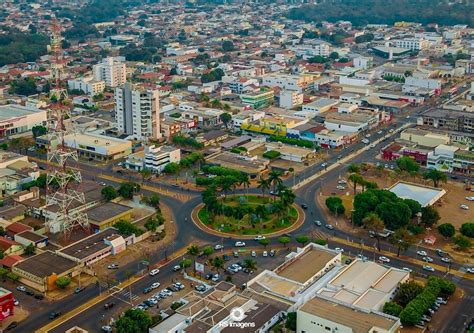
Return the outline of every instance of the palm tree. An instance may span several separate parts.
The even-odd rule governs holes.
[[[245,260],[244,258],[243,266],[248,269],[251,270],[255,271],[257,269],[257,265],[256,261],[251,258],[246,258]]]
[[[397,230],[396,230],[394,234],[392,234],[389,240],[393,245],[397,246],[397,257],[399,257],[401,251],[406,251],[409,247],[415,243],[415,239],[406,228],[401,228]]]
[[[348,178],[348,180],[352,182],[353,184],[354,191],[354,195],[356,195],[357,187],[358,184],[362,184],[363,183],[363,179],[359,174],[353,173]]]
[[[356,164],[353,163],[348,166],[348,171],[351,173],[360,173],[360,166]]]
[[[273,186],[273,192],[276,193],[276,190],[277,186],[281,185],[283,182],[281,178],[282,173],[281,172],[276,170],[272,170],[269,174],[269,181]]]
[[[270,184],[269,180],[263,177],[260,177],[258,183],[258,188],[260,188],[262,192],[262,196],[265,197],[265,193],[269,188],[270,190]]]
[[[240,173],[242,174],[239,177],[239,186],[244,185],[244,188],[247,189],[247,196],[248,194],[248,189],[250,185],[250,181],[248,175],[244,173]]]
[[[438,170],[433,169],[428,171],[423,174],[423,178],[426,179],[432,180],[433,182],[434,187],[438,187],[440,182],[444,182],[445,183],[447,182],[447,178],[446,174]]]
[[[362,221],[365,228],[374,233],[374,237],[376,238],[378,251],[380,252],[380,240],[379,233],[384,230],[384,223],[376,213],[369,213]]]
[[[255,213],[259,218],[261,220],[266,217],[267,210],[265,206],[266,205],[258,205],[255,209]]]
[[[142,184],[151,177],[152,173],[152,171],[148,168],[143,168],[140,172],[140,174],[142,178]]]

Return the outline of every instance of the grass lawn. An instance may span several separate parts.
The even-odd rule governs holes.
[[[206,225],[216,230],[227,233],[233,233],[239,235],[247,235],[268,234],[291,226],[298,219],[298,213],[295,207],[290,207],[287,214],[280,216],[273,214],[268,214],[265,218],[260,221],[253,219],[250,214],[246,214],[242,219],[238,220],[231,216],[219,215],[213,217],[204,208],[198,211],[198,218]],[[233,207],[250,207],[255,208],[260,205],[265,204],[271,205],[272,197],[264,197],[253,195],[247,196],[229,196],[224,200],[224,204]]]

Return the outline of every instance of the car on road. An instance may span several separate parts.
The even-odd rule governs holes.
[[[459,207],[464,210],[469,210],[469,206],[463,204],[462,203]]]
[[[49,313],[49,319],[54,319],[60,316],[61,315],[61,311],[53,311]]]
[[[322,225],[321,221],[317,220],[313,222],[315,223],[314,224],[317,226],[322,226]]]
[[[322,163],[321,166],[322,167],[324,168],[327,167],[328,163]]]
[[[423,270],[430,271],[430,272],[434,272],[435,270],[434,268],[428,265],[424,265],[423,268]]]
[[[213,274],[211,273],[209,273],[205,275],[205,279],[207,280],[211,280],[213,276]]]
[[[18,322],[14,321],[10,323],[6,328],[7,331],[11,330],[17,327],[18,326]]]
[[[438,256],[443,257],[446,255],[446,252],[440,249],[436,249],[436,252]]]
[[[405,267],[401,268],[405,271],[406,271],[410,273],[412,272],[412,269],[411,269],[407,267]]]
[[[30,296],[34,296],[36,294],[34,292],[30,290],[26,290],[25,294],[26,292],[26,295]]]
[[[340,253],[344,253],[344,249],[337,247],[336,246],[335,251],[336,251]]]
[[[427,252],[422,250],[418,250],[420,251],[417,251],[417,255],[423,256],[427,256]]]
[[[207,290],[206,286],[202,285],[197,285],[195,288],[196,291],[201,292],[205,292]]]
[[[112,331],[112,327],[108,325],[103,326],[101,328],[102,332],[111,333]]]
[[[306,209],[304,210],[308,209],[308,206],[307,205],[303,203],[302,205],[301,203],[301,208]]]
[[[261,235],[256,235],[258,236],[255,236],[254,240],[256,241],[260,241],[261,240],[266,239],[266,237]]]
[[[219,244],[215,245],[214,249],[216,250],[220,250],[223,249],[223,245]]]
[[[361,254],[360,254],[356,256],[358,257],[357,258],[363,261],[367,261],[368,259],[369,258]]]
[[[114,263],[115,264],[109,264],[107,267],[107,269],[118,269],[119,267],[119,265]]]
[[[361,142],[365,144],[369,144],[371,142],[369,140],[364,138],[364,139],[361,140]]]
[[[239,257],[239,253],[237,251],[233,251],[233,256],[234,258],[238,258]]]
[[[466,271],[467,272],[473,274],[474,274],[474,267],[469,267],[471,268],[467,268]]]
[[[379,134],[379,135],[383,133],[383,131],[381,130],[376,133]]]
[[[18,300],[16,299],[14,299],[14,305],[17,306],[20,304]]]
[[[181,270],[181,267],[179,265],[175,265],[173,268],[173,271],[177,272],[177,271]]]
[[[157,289],[160,285],[160,283],[158,282],[153,283],[150,287],[152,289]]]
[[[346,187],[342,185],[338,185],[337,184],[336,189],[341,190],[345,190],[346,188]]]
[[[334,228],[335,227],[330,224],[326,224],[325,227],[330,230],[333,230]]]
[[[222,256],[222,257],[225,262],[226,260],[226,262],[231,260],[231,257],[225,254]]]
[[[348,182],[344,179],[340,179],[339,181],[338,179],[338,184],[342,185],[346,185],[347,183]]]
[[[76,294],[81,292],[86,288],[84,287],[76,287],[74,291],[75,294],[76,292]],[[35,297],[36,299],[36,294]]]
[[[377,147],[376,146],[376,144],[372,144],[368,147],[373,148]]]
[[[104,182],[100,182],[98,183],[102,186],[106,186],[107,184]]]
[[[150,276],[154,276],[158,274],[160,272],[159,269],[152,269],[149,274]]]
[[[245,242],[241,241],[237,241],[236,243],[235,241],[235,247],[244,247],[246,246]]]
[[[104,304],[104,309],[107,310],[112,308],[113,306],[114,308],[115,303],[113,302],[108,302]]]
[[[442,259],[441,257],[441,261],[445,262],[446,263],[450,263],[453,261],[451,259],[447,257],[443,257]]]
[[[17,285],[16,290],[23,292],[26,292],[26,287],[22,286],[18,286]]]
[[[377,259],[380,259],[378,260],[384,263],[389,263],[390,261],[390,259],[384,256],[381,256]]]
[[[146,294],[152,291],[152,288],[151,287],[147,287],[143,289],[143,294]]]
[[[255,251],[251,251],[251,255],[252,257],[256,257],[256,252]]]
[[[262,256],[264,257],[268,257],[268,252],[267,251],[263,251]]]
[[[430,263],[434,261],[431,257],[426,256],[422,258],[423,260]]]

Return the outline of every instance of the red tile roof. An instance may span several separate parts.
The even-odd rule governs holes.
[[[33,230],[34,229],[29,226],[19,222],[15,222],[6,227],[6,230],[14,234],[29,230]]]

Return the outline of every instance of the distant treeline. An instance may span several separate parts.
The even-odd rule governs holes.
[[[431,23],[437,23],[441,25],[447,25],[466,24],[470,26],[474,26],[474,1],[466,0],[457,1],[437,0],[364,0],[319,0],[317,5],[304,5],[298,8],[293,8],[287,13],[287,17],[292,19],[318,22],[323,21],[334,22],[340,20],[345,20],[350,21],[355,25],[359,26],[367,24],[392,24],[398,21],[408,21],[421,23],[425,25]]]
[[[13,32],[6,35],[0,35],[0,66],[3,66],[7,64],[12,64],[24,62],[34,62],[41,56],[47,53],[47,45],[49,42],[48,36],[37,34]]]

